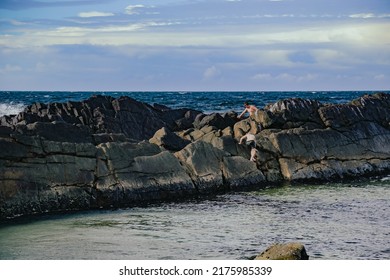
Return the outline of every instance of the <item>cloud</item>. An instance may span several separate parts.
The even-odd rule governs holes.
[[[166,23],[146,22],[144,23],[138,23],[122,25],[110,25],[99,27],[75,27],[69,26],[59,27],[54,30],[44,32],[38,31],[31,36],[41,37],[42,41],[36,45],[54,45],[59,43],[78,44],[84,44],[87,42],[97,45],[126,45],[132,42],[130,38],[122,37],[125,33],[138,31],[149,27],[170,25]],[[1,36],[0,38],[0,46],[1,44]]]
[[[254,64],[275,65],[290,67],[297,63],[306,64],[323,63],[333,56],[332,63],[340,64],[337,60],[341,53],[344,58],[352,55],[351,49],[356,57],[360,56],[359,52],[363,52],[371,57],[368,53],[384,54],[388,53],[387,45],[390,44],[390,37],[385,35],[390,27],[390,23],[382,23],[372,22],[352,24],[338,24],[324,26],[319,24],[308,27],[299,27],[289,26],[281,28],[275,27],[263,30],[251,25],[244,29],[227,26],[214,26],[204,29],[188,26],[183,26],[181,22],[159,21],[137,21],[132,23],[112,22],[104,25],[94,26],[82,26],[72,25],[43,30],[21,27],[20,32],[0,35],[0,46],[26,47],[55,45],[62,44],[83,44],[119,46],[124,46],[128,45],[142,47],[146,46],[162,48],[169,47],[195,47],[199,50],[207,50],[211,53],[218,48],[227,52],[231,50],[239,57],[245,57]]]
[[[296,75],[288,73],[282,73],[273,75],[269,73],[258,73],[251,77],[252,80],[275,81],[273,82],[298,82],[298,83],[302,82],[306,82],[315,80],[319,77],[317,76],[319,75],[310,73],[305,73],[301,75]]]
[[[259,73],[253,76],[252,77],[253,80],[270,80],[272,79],[272,75],[268,73]]]
[[[0,9],[17,10],[23,10],[37,8],[63,7],[68,7],[84,5],[88,5],[101,4],[105,2],[107,0],[79,0],[59,1],[51,2],[47,1],[25,0],[21,1],[21,0],[17,1],[13,0],[1,0],[0,3]]]
[[[361,13],[357,14],[352,14],[348,16],[351,18],[358,18],[363,19],[380,18],[389,18],[390,16],[390,14],[382,14],[366,13]]]
[[[6,65],[4,66],[6,67],[0,68],[0,72],[1,74],[5,74],[7,73],[20,71],[23,69],[20,66],[8,64]]]
[[[145,77],[154,77],[153,85],[157,88],[165,83],[167,90],[171,84],[198,88],[203,86],[249,88],[267,87],[275,89],[290,85],[314,87],[322,81],[325,86],[331,86],[337,75],[347,73],[346,82],[336,81],[344,88],[348,82],[355,87],[368,82],[368,78],[379,87],[385,88],[389,83],[388,75],[390,64],[389,49],[390,39],[388,35],[390,11],[381,0],[358,0],[340,1],[335,5],[331,5],[328,0],[273,1],[269,0],[221,0],[217,1],[195,0],[142,1],[46,0],[0,0],[0,12],[3,17],[0,21],[0,71],[9,75],[0,75],[2,87],[6,81],[10,87],[22,85],[27,89],[31,83],[48,86],[46,80],[53,84],[65,85],[70,84],[72,79],[88,75],[92,84],[94,69],[113,69],[121,77],[128,75],[126,81],[129,88]],[[95,78],[96,83],[105,88],[114,87],[117,83],[103,83],[104,74]],[[367,78],[358,83],[351,79],[353,75]],[[4,10],[4,6],[13,4],[13,10]],[[40,54],[32,55],[32,50],[43,50]],[[27,80],[15,83],[24,74]],[[39,81],[29,73],[42,77]],[[144,89],[153,83],[144,83]],[[39,7],[43,9],[27,10]]]
[[[129,15],[138,14],[138,12],[136,10],[140,8],[144,8],[146,6],[139,4],[135,5],[130,5],[125,8],[125,13]]]
[[[12,20],[12,19],[10,20],[4,20],[4,22],[6,22],[14,26],[20,26],[27,25],[27,23],[20,21],[16,20]]]
[[[353,14],[348,16],[351,18],[365,18],[363,19],[369,18],[373,18],[376,16],[372,13],[362,13],[358,14]]]
[[[378,74],[380,75],[376,75],[374,78],[375,80],[379,80],[379,81],[387,79],[385,78],[387,77],[383,74]]]
[[[78,14],[78,16],[83,18],[98,17],[103,17],[114,16],[114,14],[112,13],[106,12],[102,12],[93,11],[89,12],[82,12]]]
[[[294,63],[301,63],[312,64],[316,62],[315,58],[314,57],[310,52],[304,51],[299,51],[291,53],[288,56],[289,60]]]
[[[208,68],[207,68],[204,73],[203,75],[204,79],[211,79],[219,75],[220,75],[220,71],[216,66],[212,66]]]

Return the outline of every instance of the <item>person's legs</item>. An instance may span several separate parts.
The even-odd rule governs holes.
[[[251,151],[251,156],[250,161],[256,162],[256,155],[257,149],[256,148],[252,148]]]

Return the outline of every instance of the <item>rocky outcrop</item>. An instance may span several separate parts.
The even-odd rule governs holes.
[[[297,99],[282,100],[266,106],[252,119],[237,120],[237,115],[233,113],[207,115],[194,110],[174,109],[159,105],[150,105],[125,97],[115,98],[103,96],[96,96],[82,102],[43,104],[34,104],[16,116],[4,116],[0,118],[0,220],[29,214],[99,208],[124,207],[154,201],[169,200],[263,186],[284,181],[331,180],[378,174],[388,174],[390,170],[390,95],[378,93],[364,96],[347,104],[338,105],[322,104],[316,101]],[[249,148],[238,144],[239,138],[248,132],[255,134],[257,142],[257,162],[249,161]]]
[[[309,256],[307,255],[306,250],[303,244],[299,243],[288,243],[284,244],[275,244],[266,249],[266,250],[256,257],[255,260],[308,260]]]
[[[313,118],[309,118],[299,128],[283,129],[270,134],[268,138],[278,155],[281,172],[284,178],[288,180],[329,179],[351,177],[373,173],[387,172],[389,168],[390,152],[390,96],[386,94],[365,95],[349,104],[339,105],[325,105],[318,108],[318,114],[313,114]],[[317,123],[315,129],[307,124]]]
[[[80,102],[54,103],[46,104],[36,103],[28,107],[21,113],[13,117],[0,117],[0,124],[11,128],[25,130],[27,125],[38,126],[28,128],[28,130],[33,130],[33,134],[52,137],[56,134],[62,134],[66,135],[71,128],[73,133],[79,132],[74,130],[88,131],[88,135],[93,134],[109,133],[114,134],[122,134],[130,139],[139,141],[151,138],[156,131],[163,127],[166,127],[173,130],[189,128],[188,123],[192,124],[196,116],[201,112],[187,109],[172,109],[156,104],[154,107],[125,96],[116,99],[108,96],[93,96],[87,100]],[[65,137],[57,140],[64,141],[73,140]],[[91,139],[84,139],[83,142],[89,142]],[[45,135],[42,133],[49,133],[52,135]]]

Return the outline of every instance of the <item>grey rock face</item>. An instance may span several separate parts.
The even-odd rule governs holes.
[[[172,151],[178,151],[182,149],[188,144],[191,142],[189,141],[181,138],[171,131],[165,127],[163,127],[155,133],[153,137],[149,140],[149,142],[157,145],[165,149]]]

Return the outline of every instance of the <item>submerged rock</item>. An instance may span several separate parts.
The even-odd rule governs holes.
[[[183,198],[251,187],[262,187],[280,181],[322,181],[379,174],[389,175],[390,169],[390,95],[378,93],[364,96],[347,104],[331,105],[309,100],[297,99],[282,100],[266,106],[252,119],[237,120],[236,113],[204,115],[197,111],[185,109],[173,109],[158,105],[151,106],[127,97],[118,98],[95,96],[85,101],[47,104],[35,103],[17,116],[4,116],[0,118],[0,220],[22,215],[60,211],[128,206],[153,201]],[[255,134],[257,145],[257,162],[250,162],[250,147],[238,144],[240,137],[249,132]]]
[[[306,250],[303,244],[299,243],[288,243],[284,244],[275,244],[266,249],[266,250],[256,257],[255,260],[308,260],[309,256],[307,255]]]

